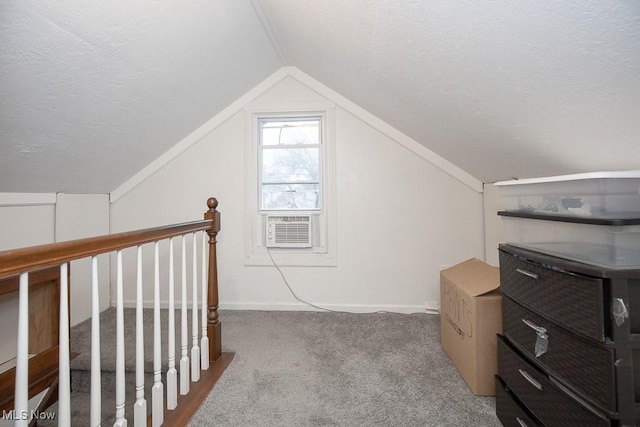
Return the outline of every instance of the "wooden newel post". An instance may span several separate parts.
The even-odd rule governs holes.
[[[219,319],[218,308],[219,304],[218,285],[216,242],[216,237],[220,229],[220,213],[216,210],[218,203],[217,199],[212,197],[207,200],[207,205],[209,209],[204,215],[205,220],[212,220],[212,226],[207,232],[209,240],[208,296],[207,305],[208,305],[207,322],[207,334],[209,341],[209,358],[211,362],[217,361],[221,354],[221,324]]]

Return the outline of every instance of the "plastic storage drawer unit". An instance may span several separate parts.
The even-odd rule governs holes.
[[[603,268],[593,264],[571,261],[540,252],[523,249],[509,245],[500,245],[500,279],[503,296],[503,337],[498,339],[498,375],[506,388],[506,397],[511,396],[541,424],[547,426],[566,425],[623,427],[640,426],[640,311],[636,304],[640,299],[640,269]],[[502,406],[513,409],[503,397]]]

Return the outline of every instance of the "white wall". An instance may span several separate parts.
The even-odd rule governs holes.
[[[504,228],[501,217],[497,215],[497,212],[505,209],[504,204],[501,198],[497,187],[492,184],[485,184],[483,193],[484,209],[485,230],[486,262],[495,266],[499,266],[498,255],[498,244],[507,242]]]
[[[337,105],[335,117],[337,188],[337,267],[284,267],[283,272],[299,296],[314,303],[330,307],[357,310],[386,309],[408,311],[424,310],[424,302],[436,303],[439,298],[439,268],[473,257],[484,259],[483,213],[482,195],[421,158]],[[208,196],[217,196],[222,217],[218,248],[221,308],[305,309],[290,294],[275,268],[244,266],[244,149],[246,129],[243,113],[238,112],[134,189],[116,200],[111,207],[111,232],[117,232],[202,218]],[[256,103],[324,101],[323,97],[291,78],[287,78],[257,99]],[[131,302],[135,299],[133,249],[125,253],[125,300]],[[151,302],[151,247],[145,247],[145,301]],[[167,242],[161,244],[163,260],[167,258]],[[166,279],[167,267],[163,266],[162,274]],[[160,297],[166,301],[166,291]]]
[[[54,242],[55,236],[55,204],[46,204],[44,205],[34,205],[0,206],[0,250],[5,250]]]
[[[0,250],[5,250],[54,242],[55,235],[55,194],[49,197],[50,201],[44,201],[37,197],[31,197],[22,194],[17,201],[15,195],[2,195],[0,197]],[[18,313],[17,302],[18,298],[16,293],[0,295],[0,321],[3,326],[0,331],[0,363],[15,357],[17,345],[17,325]]]

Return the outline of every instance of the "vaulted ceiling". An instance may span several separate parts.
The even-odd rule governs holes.
[[[602,170],[640,169],[640,3],[635,0],[512,1],[442,0],[203,0],[184,2],[149,0],[102,2],[50,2],[42,0],[7,0],[0,2],[0,192],[110,192],[282,66],[295,66],[485,183],[503,179]]]

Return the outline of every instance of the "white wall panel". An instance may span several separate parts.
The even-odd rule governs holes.
[[[282,269],[299,296],[315,303],[335,308],[370,310],[383,308],[409,311],[423,309],[425,301],[439,300],[439,270],[441,265],[451,265],[472,257],[484,258],[482,195],[409,151],[368,124],[337,106],[336,111],[337,210],[337,267],[286,267]],[[218,241],[221,307],[235,308],[273,308],[306,309],[294,300],[274,267],[252,267],[244,265],[244,161],[245,119],[239,112],[112,205],[112,232],[116,232],[201,218],[208,196],[219,198],[222,229]],[[319,101],[319,94],[292,79],[286,79],[255,101],[261,103]],[[135,296],[128,284],[135,278],[133,253],[125,253],[125,300],[133,301]],[[145,300],[151,302],[151,247],[145,254]],[[162,257],[166,260],[168,243],[161,244]],[[161,273],[166,278],[166,267]]]
[[[54,242],[55,209],[54,204],[48,205],[14,206],[6,206],[0,207],[0,250],[5,250]]]
[[[33,205],[34,198],[24,193],[14,193],[11,198],[13,202],[25,203],[29,205],[0,206],[0,251],[22,247],[50,243],[54,242],[55,204]],[[17,338],[16,334],[18,323],[18,293],[14,292],[0,296],[0,322],[3,326],[0,331],[0,363],[15,357],[16,353]]]

